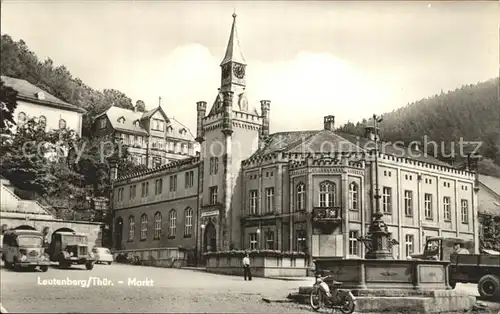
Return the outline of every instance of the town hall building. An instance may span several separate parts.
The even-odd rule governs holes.
[[[426,238],[434,236],[459,237],[474,241],[477,249],[477,194],[475,173],[456,169],[425,154],[416,147],[410,148],[383,144],[378,154],[378,172],[374,162],[374,145],[378,132],[374,125],[367,124],[364,138],[336,131],[334,115],[328,115],[318,122],[318,130],[271,133],[271,101],[261,100],[258,109],[248,102],[246,95],[246,61],[242,53],[236,28],[236,15],[233,15],[233,22],[225,55],[221,64],[221,85],[210,107],[203,100],[196,103],[197,121],[196,141],[200,144],[200,155],[159,167],[117,178],[114,182],[113,196],[115,247],[118,251],[137,253],[144,257],[162,257],[165,251],[181,247],[197,256],[204,252],[234,249],[263,249],[306,252],[312,257],[363,258],[365,251],[357,238],[366,235],[375,209],[375,176],[377,172],[380,191],[380,207],[393,238],[401,244],[393,248],[394,257],[404,258],[421,250]]]

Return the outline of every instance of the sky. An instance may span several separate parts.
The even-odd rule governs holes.
[[[3,0],[1,14],[1,33],[10,35],[14,40],[23,39],[42,61],[49,56],[56,65],[65,65],[73,75],[94,89],[114,88],[126,93],[134,102],[144,100],[148,109],[156,107],[161,96],[163,110],[196,131],[196,101],[205,100],[211,108],[220,86],[220,65],[228,41],[233,12],[237,13],[237,27],[243,53],[247,62],[247,93],[250,105],[260,109],[259,100],[271,100],[271,132],[322,128],[324,115],[335,115],[337,125],[394,110],[411,102],[468,84],[473,84],[499,76],[499,4],[495,2],[378,2],[246,1],[242,2],[220,1],[69,1]]]

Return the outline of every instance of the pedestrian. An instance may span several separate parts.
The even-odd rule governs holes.
[[[463,254],[467,255],[471,253],[465,248],[463,248],[461,243],[455,243],[454,248],[454,253],[457,254]]]
[[[247,253],[246,252],[245,256],[242,261],[244,273],[244,278],[246,282],[247,278],[248,278],[249,282],[250,280],[251,282],[252,278],[250,267],[250,263],[249,254]]]

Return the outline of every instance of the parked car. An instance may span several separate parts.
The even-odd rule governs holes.
[[[113,261],[113,256],[109,249],[108,248],[98,247],[94,247],[92,251],[95,254],[97,263],[102,263],[106,264],[111,265]]]

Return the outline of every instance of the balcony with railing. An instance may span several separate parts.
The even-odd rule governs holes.
[[[339,207],[315,207],[312,211],[312,222],[316,224],[336,224],[340,223],[342,219],[341,216],[341,208]]]

